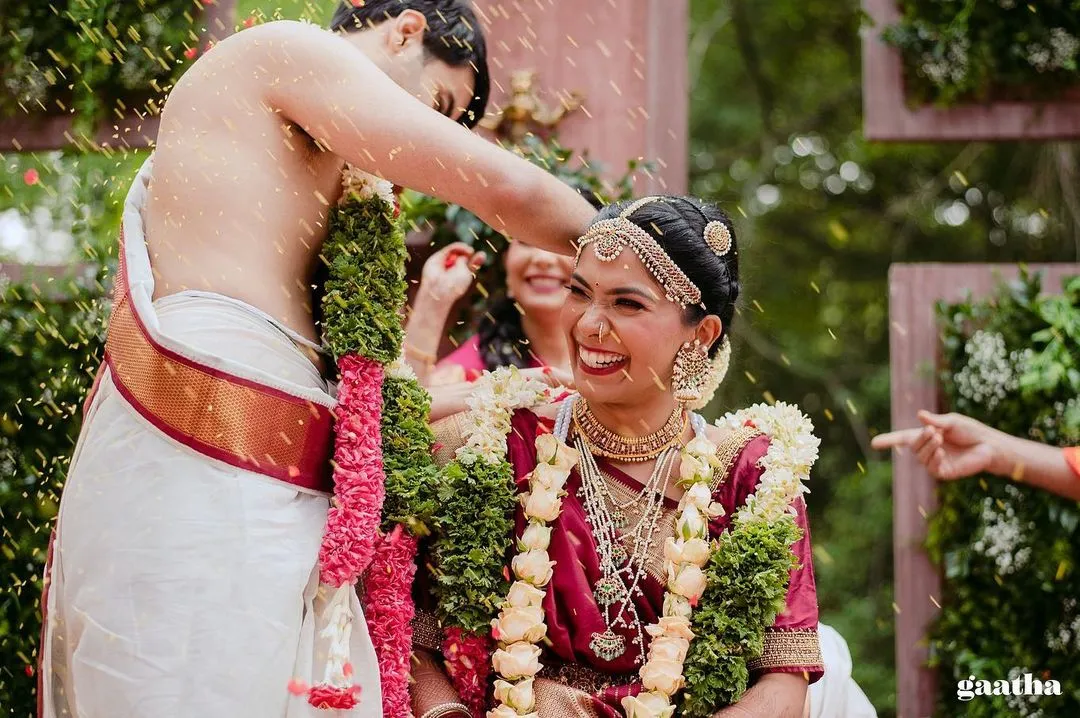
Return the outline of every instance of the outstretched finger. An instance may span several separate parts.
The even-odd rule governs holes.
[[[878,450],[911,446],[919,437],[923,430],[922,428],[913,428],[909,429],[899,430],[881,434],[872,438],[871,445],[873,449]]]

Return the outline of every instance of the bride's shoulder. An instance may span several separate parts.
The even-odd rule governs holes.
[[[719,445],[745,444],[755,437],[762,436],[766,437],[766,444],[778,442],[784,445],[816,448],[820,442],[815,435],[812,420],[796,405],[783,402],[777,402],[773,404],[757,404],[728,413],[709,426],[709,438]]]

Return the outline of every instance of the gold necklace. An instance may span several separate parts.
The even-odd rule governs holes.
[[[683,407],[676,407],[672,414],[660,429],[648,435],[639,437],[627,437],[612,431],[603,425],[591,411],[586,400],[581,397],[575,404],[573,410],[573,420],[578,433],[586,440],[592,452],[598,455],[620,461],[633,463],[653,460],[665,450],[675,445],[680,440],[685,428],[687,416]]]

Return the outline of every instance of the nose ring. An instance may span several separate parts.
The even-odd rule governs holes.
[[[604,339],[605,327],[604,322],[602,319],[599,323],[598,332],[598,340],[600,344],[603,344]]]

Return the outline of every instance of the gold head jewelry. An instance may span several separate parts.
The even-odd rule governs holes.
[[[664,290],[667,298],[684,306],[701,304],[701,291],[668,255],[654,238],[646,231],[631,221],[629,217],[643,205],[657,201],[668,201],[662,197],[646,197],[633,202],[617,218],[598,221],[580,238],[575,263],[579,261],[582,252],[588,244],[592,244],[596,257],[602,262],[611,262],[618,258],[624,249],[629,247]]]
[[[663,288],[668,299],[677,302],[682,306],[701,304],[701,291],[649,233],[629,219],[641,206],[654,202],[671,202],[667,197],[649,196],[638,200],[629,205],[617,218],[598,221],[578,240],[577,263],[586,245],[593,244],[595,255],[600,261],[611,262],[618,258],[624,248],[629,247]],[[707,223],[704,229],[704,242],[715,255],[722,258],[733,248],[732,234],[723,222],[714,220]]]

